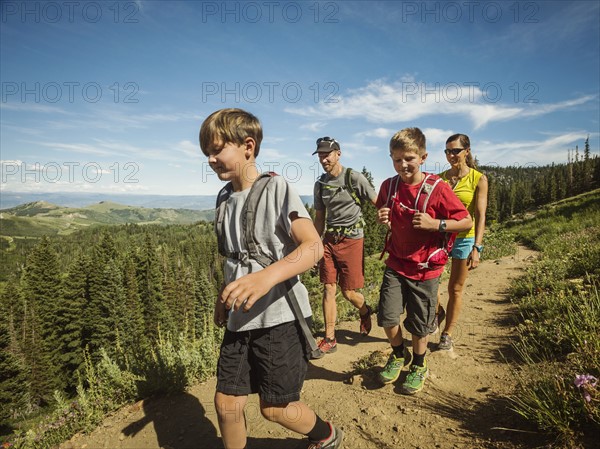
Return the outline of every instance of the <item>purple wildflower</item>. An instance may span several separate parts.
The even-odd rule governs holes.
[[[591,375],[587,374],[583,374],[581,375],[577,375],[575,379],[574,383],[576,387],[581,389],[585,401],[589,403],[591,401],[592,397],[589,390],[596,387],[598,379]]]
[[[574,383],[576,387],[581,388],[585,386],[589,386],[594,387],[597,385],[598,379],[591,375],[587,374],[582,374],[576,376]]]

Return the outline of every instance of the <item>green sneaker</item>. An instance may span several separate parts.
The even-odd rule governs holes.
[[[399,378],[402,368],[410,363],[412,359],[412,356],[409,350],[405,346],[403,356],[404,357],[396,357],[392,351],[385,366],[379,374],[380,381],[384,384],[388,384],[394,382]]]
[[[429,373],[426,361],[423,367],[415,365],[411,365],[409,374],[408,374],[406,379],[401,388],[401,392],[404,394],[411,395],[416,393],[422,390],[425,382],[425,380]]]

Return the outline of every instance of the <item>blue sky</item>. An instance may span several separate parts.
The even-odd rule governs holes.
[[[593,152],[598,155],[600,122],[600,1],[565,2],[541,1],[415,2],[318,2],[270,1],[245,2],[143,1],[132,2],[69,2],[3,1],[0,24],[1,126],[2,191],[22,192],[85,192],[214,195],[221,185],[198,148],[197,137],[202,118],[223,107],[242,107],[261,118],[265,136],[258,161],[261,167],[283,174],[301,194],[311,194],[313,184],[321,169],[312,153],[318,136],[333,136],[341,143],[343,165],[370,170],[377,188],[393,171],[388,154],[388,140],[398,129],[418,125],[426,134],[429,157],[424,169],[436,173],[445,167],[444,146],[447,136],[457,132],[469,134],[474,154],[482,164],[508,166],[542,165],[567,162],[567,149],[582,148],[588,134]]]

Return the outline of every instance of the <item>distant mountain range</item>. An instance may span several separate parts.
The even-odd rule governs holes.
[[[149,208],[186,209],[195,210],[209,210],[214,209],[216,195],[149,195],[127,194],[83,193],[69,193],[65,192],[49,193],[32,193],[6,192],[2,191],[0,195],[0,209],[5,209],[28,203],[43,201],[65,207],[84,207],[104,201],[125,205]],[[312,205],[313,201],[312,196],[301,196],[302,201]]]
[[[128,223],[143,224],[190,224],[203,220],[208,221],[214,219],[214,210],[206,210],[202,211],[187,209],[150,208],[127,206],[107,201],[102,201],[96,204],[79,208],[64,207],[43,201],[36,201],[0,211],[0,232],[2,236],[19,237],[39,237],[43,235],[69,234],[77,230],[95,225],[116,225]]]
[[[211,222],[214,218],[215,196],[191,196],[143,195],[112,195],[81,193],[47,193],[43,194],[0,192],[0,236],[11,237],[40,237],[44,235],[69,234],[77,230],[95,225],[116,225],[128,223],[139,224],[191,224],[202,220]],[[312,204],[312,196],[301,197],[305,203]]]
[[[106,201],[124,205],[151,208],[158,208],[203,210],[214,209],[216,195],[180,195],[176,196],[164,195],[109,194],[99,193],[68,193],[64,192],[50,193],[35,193],[1,192],[0,197],[0,209],[11,208],[23,204],[42,201],[65,207],[84,207]]]

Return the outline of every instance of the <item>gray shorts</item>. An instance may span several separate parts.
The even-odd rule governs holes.
[[[418,281],[406,278],[388,267],[385,270],[381,287],[377,320],[379,327],[390,328],[400,324],[400,317],[406,308],[407,314],[404,324],[407,331],[414,335],[421,337],[428,335],[436,329],[434,323],[437,301],[437,294],[439,286],[439,277],[424,281]]]

